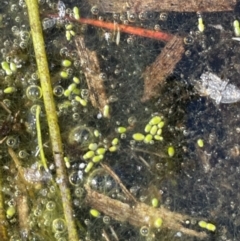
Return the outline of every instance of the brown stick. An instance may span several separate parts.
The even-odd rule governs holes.
[[[96,53],[96,52],[88,50],[85,45],[84,38],[80,36],[76,38],[75,43],[78,51],[79,57],[84,74],[86,78],[87,85],[90,92],[90,98],[92,105],[96,108],[97,108],[103,113],[104,106],[108,103],[108,100],[105,91],[103,80],[100,76],[101,73],[98,60]]]
[[[103,232],[102,235],[105,239],[106,241],[110,241],[110,240],[105,230],[103,228]]]
[[[150,66],[146,68],[145,72],[143,73],[144,81],[144,93],[142,99],[140,100],[144,102],[154,97],[157,97],[162,86],[163,86],[167,76],[172,73],[176,65],[180,60],[184,52],[184,45],[183,40],[182,38],[178,36],[174,36],[165,46],[160,55],[156,58],[155,62],[150,65]]]
[[[16,201],[18,214],[18,220],[20,232],[25,235],[29,233],[29,219],[28,221],[29,214],[28,197],[33,198],[33,195],[30,189],[28,193],[26,187],[30,188],[31,184],[26,181],[24,177],[24,168],[22,167],[20,162],[16,154],[13,149],[9,147],[8,152],[12,159],[19,174],[16,180],[16,184],[20,192],[20,194],[16,197]]]
[[[157,12],[164,11],[187,12],[211,12],[228,11],[232,11],[236,4],[236,0],[187,0],[189,1],[181,0],[127,0],[129,1],[123,0],[89,0],[90,5],[97,5],[102,12],[120,12],[128,10],[138,13],[144,11],[152,11]]]
[[[138,227],[146,226],[154,229],[154,223],[157,218],[162,218],[163,222],[162,228],[165,228],[181,232],[187,235],[194,236],[202,239],[207,236],[205,232],[198,232],[194,230],[186,228],[181,225],[184,221],[184,220],[189,219],[189,216],[178,213],[172,212],[168,210],[163,207],[157,208],[152,207],[140,202],[135,203],[134,206],[112,199],[91,189],[87,184],[85,186],[87,192],[86,199],[86,204],[90,206],[118,221],[123,222],[127,222],[132,225]]]
[[[124,193],[128,199],[129,201],[133,201],[135,203],[137,202],[136,198],[131,194],[123,184],[119,177],[116,175],[108,165],[101,163],[101,165],[112,177],[119,185]]]
[[[8,221],[7,223],[6,216],[6,212],[4,208],[4,204],[3,191],[2,193],[3,187],[3,183],[2,185],[3,179],[2,170],[0,170],[0,201],[0,236],[2,241],[8,241],[9,239],[8,235],[7,228],[9,228]]]
[[[21,233],[28,234],[29,232],[29,211],[28,202],[28,198],[26,190],[24,190],[25,188],[22,183],[20,185],[19,183],[17,184],[21,192],[21,193],[16,199],[18,214],[19,219],[18,217],[19,228]]]

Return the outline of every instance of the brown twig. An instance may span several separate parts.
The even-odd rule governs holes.
[[[110,241],[110,240],[105,230],[103,228],[103,232],[102,235],[106,241]]]
[[[25,186],[22,184],[24,183],[18,182],[17,185],[20,191],[20,193],[16,200],[18,215],[18,220],[20,232],[25,235],[29,233],[29,214],[28,197],[27,192]]]
[[[181,59],[184,52],[184,45],[183,40],[180,36],[175,36],[167,43],[162,51],[156,59],[155,62],[148,66],[143,74],[144,80],[144,92],[143,96],[141,100],[142,101],[144,102],[149,100],[154,97],[156,97],[160,94],[160,90],[161,88],[164,84],[167,77],[168,76],[172,73],[176,65]]]
[[[24,169],[21,164],[20,160],[19,160],[17,155],[12,148],[9,147],[8,150],[8,152],[12,159],[15,165],[16,169],[17,169],[22,183],[23,181],[24,185],[30,185],[30,183],[26,181],[25,177],[24,176]]]
[[[100,76],[101,73],[98,60],[96,53],[96,52],[88,50],[85,45],[84,39],[81,35],[75,39],[75,43],[78,51],[79,58],[81,62],[82,69],[86,78],[87,85],[90,92],[90,98],[92,105],[96,108],[97,108],[103,113],[104,106],[107,105],[108,101],[105,91],[104,83],[102,78]]]
[[[8,227],[9,229],[8,224],[8,223],[6,219],[6,215],[4,207],[4,203],[3,194],[2,190],[3,190],[2,180],[3,176],[2,174],[2,170],[0,170],[0,191],[1,189],[0,194],[0,236],[2,241],[8,241],[9,239],[7,229]]]
[[[103,163],[101,163],[101,165],[112,177],[119,185],[126,196],[127,198],[128,196],[128,200],[133,201],[135,203],[137,202],[136,198],[129,192],[120,179],[112,170],[109,166]]]
[[[93,208],[95,208],[106,215],[110,216],[112,218],[121,222],[127,222],[132,225],[138,227],[146,226],[154,229],[154,222],[160,217],[163,221],[163,228],[166,228],[177,231],[180,231],[188,235],[193,236],[200,238],[206,237],[206,232],[198,232],[194,230],[186,228],[181,224],[187,219],[191,218],[189,216],[174,212],[168,210],[163,207],[157,208],[152,207],[140,202],[139,203],[126,188],[123,184],[118,176],[112,171],[110,167],[105,164],[100,164],[114,179],[120,186],[125,194],[130,200],[134,200],[134,203],[131,203],[131,205],[110,198],[91,189],[87,183],[85,186],[87,193],[85,200],[87,204]]]
[[[6,111],[10,116],[12,112],[10,110],[1,100],[0,103],[0,104],[5,111]]]
[[[110,225],[109,227],[113,236],[114,237],[116,241],[119,241],[119,239],[113,227]]]
[[[27,235],[29,232],[29,221],[28,219],[29,215],[28,196],[29,194],[29,197],[33,198],[34,196],[30,189],[27,191],[26,187],[30,187],[31,184],[27,182],[25,178],[24,177],[24,170],[16,154],[13,150],[12,148],[8,148],[8,152],[12,159],[19,174],[16,180],[16,184],[20,193],[16,198],[17,209],[18,213],[18,218],[19,228],[21,233]]]
[[[236,4],[236,0],[190,0],[186,1],[172,0],[127,0],[129,1],[123,0],[88,0],[91,5],[97,5],[101,12],[114,12],[131,11],[139,13],[140,12],[150,11],[159,12],[164,11],[187,12],[196,12],[198,11],[205,12],[232,11]]]
[[[138,202],[131,206],[129,204],[121,202],[117,200],[112,199],[91,189],[88,185],[84,185],[87,192],[85,202],[90,206],[118,221],[123,222],[127,222],[132,225],[138,227],[146,226],[154,229],[154,223],[157,218],[162,218],[163,222],[162,227],[172,230],[179,231],[187,235],[197,237],[203,239],[208,235],[204,232],[198,232],[194,230],[186,228],[181,224],[185,220],[190,218],[189,216],[174,212],[168,211],[170,210],[163,208],[165,207],[156,208],[149,206],[143,203]]]

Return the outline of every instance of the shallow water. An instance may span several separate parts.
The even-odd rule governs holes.
[[[190,38],[192,43],[185,46],[185,53],[172,74],[168,77],[158,96],[145,103],[140,102],[143,93],[144,83],[142,75],[146,67],[153,63],[164,47],[165,43],[154,40],[121,33],[119,45],[116,44],[116,33],[99,28],[73,23],[72,29],[77,36],[72,36],[69,42],[66,38],[66,22],[60,21],[44,31],[47,54],[65,155],[70,163],[67,172],[72,198],[72,206],[79,236],[83,240],[117,240],[201,240],[184,234],[178,230],[165,230],[163,217],[163,228],[149,227],[147,236],[142,227],[130,225],[126,222],[121,222],[103,213],[96,218],[90,215],[88,203],[84,202],[85,195],[84,184],[88,183],[96,191],[121,202],[129,203],[118,182],[103,170],[100,163],[95,163],[92,169],[86,173],[86,167],[92,158],[83,158],[90,149],[89,144],[96,143],[97,147],[105,149],[101,163],[107,164],[137,200],[151,206],[152,199],[157,198],[160,204],[173,212],[189,215],[189,219],[183,219],[182,226],[197,231],[205,231],[208,237],[203,240],[240,240],[239,199],[239,177],[240,173],[239,160],[240,151],[239,142],[240,124],[239,103],[225,104],[217,104],[207,96],[200,96],[194,87],[203,72],[209,71],[239,88],[239,60],[240,42],[232,40],[234,33],[232,22],[239,17],[239,6],[232,12],[202,14],[206,29],[202,34],[197,29],[198,16],[194,13],[168,13],[166,20],[159,20],[160,13],[152,13],[149,20],[138,19],[129,25],[150,29],[159,28],[166,32]],[[3,223],[7,212],[8,216],[5,221],[9,240],[68,240],[66,226],[64,222],[59,190],[49,179],[52,175],[55,184],[61,181],[56,179],[56,168],[53,162],[46,118],[41,92],[36,86],[40,86],[28,24],[27,11],[23,1],[13,1],[2,3],[0,10],[1,18],[1,62],[15,63],[17,70],[10,74],[2,68],[0,72],[0,132],[1,186],[2,210],[0,219]],[[100,73],[109,102],[111,118],[105,118],[99,109],[92,106],[90,97],[93,90],[88,89],[85,67],[81,65],[74,39],[79,35],[83,36],[87,49],[95,51],[99,63]],[[65,6],[71,10],[77,4],[83,17],[97,19],[101,17],[107,21],[116,21],[120,23],[126,18],[126,14],[115,15],[108,13],[92,14],[91,7],[85,2],[78,3],[71,1]],[[154,116],[160,116],[164,124],[159,135],[163,140],[134,140],[133,133],[140,133],[146,136],[145,127]],[[42,109],[40,116],[42,138],[44,149],[51,175],[36,167],[40,160],[36,124],[36,110],[34,105],[40,105]],[[24,176],[27,181],[27,192],[20,184],[19,173],[6,147],[11,147],[17,155],[24,170]],[[27,223],[20,227],[19,196],[27,198]],[[57,12],[57,2],[41,1],[40,9],[43,16]],[[216,225],[216,231],[212,232],[198,226],[200,219]],[[73,82],[73,76],[80,79],[75,90],[68,95],[64,92]],[[64,67],[60,62],[65,59],[71,60],[71,67]],[[86,107],[76,100],[74,96],[79,96],[88,103]],[[15,207],[16,214],[8,214],[9,207]],[[173,147],[175,151],[174,155],[169,154],[169,147]],[[126,132],[122,133],[118,127],[126,127]],[[94,134],[94,130],[101,132],[99,138]],[[118,144],[112,144],[113,139],[118,137]],[[63,71],[67,71],[68,77],[63,77]]]

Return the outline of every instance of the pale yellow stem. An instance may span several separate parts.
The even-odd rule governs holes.
[[[53,155],[57,172],[57,178],[59,181],[59,188],[61,193],[63,208],[64,213],[68,228],[68,235],[70,241],[79,241],[75,223],[73,219],[73,212],[71,206],[72,201],[71,200],[70,190],[69,190],[65,164],[62,144],[59,126],[58,125],[58,121],[53,95],[50,77],[46,55],[41,23],[39,15],[38,0],[26,0],[27,5],[33,43],[38,70],[38,72],[40,79],[43,96],[45,110],[46,112]]]

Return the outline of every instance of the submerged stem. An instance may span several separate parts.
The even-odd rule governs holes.
[[[66,171],[64,159],[63,150],[60,132],[56,110],[53,95],[50,77],[47,60],[45,49],[45,45],[42,32],[42,28],[39,15],[38,2],[37,0],[26,0],[27,5],[33,43],[38,70],[38,72],[40,79],[43,95],[44,104],[46,112],[49,129],[50,138],[52,146],[52,150],[56,168],[57,172],[57,178],[61,195],[63,207],[65,218],[67,223],[69,240],[74,241],[79,241],[78,237],[75,223],[73,219],[73,213],[71,205],[71,198]]]
[[[4,202],[2,188],[3,190],[2,179],[2,172],[0,169],[0,191],[1,189],[0,194],[0,236],[2,241],[8,241],[9,239],[7,232],[7,229],[8,223],[6,219],[6,215],[4,207]]]
[[[46,160],[43,148],[42,139],[41,131],[40,116],[41,107],[38,105],[37,104],[36,113],[36,127],[37,131],[38,145],[40,153],[40,156],[42,164],[45,169],[45,171],[48,171],[47,162],[47,160]]]

